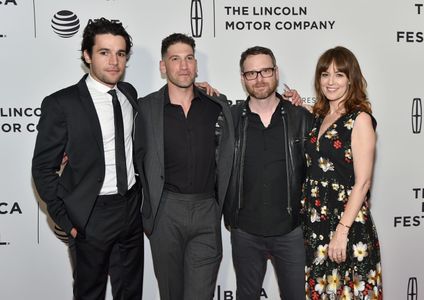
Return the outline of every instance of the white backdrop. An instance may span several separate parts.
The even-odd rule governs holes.
[[[1,140],[0,173],[1,194],[0,199],[0,299],[25,300],[43,300],[72,299],[72,278],[66,245],[55,236],[49,219],[32,186],[30,169],[40,105],[43,97],[59,89],[77,82],[84,73],[79,52],[82,30],[90,19],[104,17],[122,21],[134,40],[133,54],[129,62],[125,80],[133,83],[141,96],[158,89],[165,83],[159,74],[160,43],[164,37],[174,32],[197,33],[197,56],[199,67],[198,81],[208,81],[233,100],[246,98],[241,85],[238,64],[240,54],[248,47],[258,45],[269,47],[275,52],[280,69],[281,81],[298,90],[306,102],[313,103],[314,99],[312,83],[315,65],[320,53],[339,44],[350,48],[357,56],[369,85],[369,95],[378,124],[378,145],[372,195],[372,211],[381,241],[384,295],[387,300],[412,299],[424,299],[423,237],[424,219],[424,176],[422,112],[424,56],[423,51],[424,9],[421,1],[397,0],[352,1],[334,0],[163,0],[147,1],[113,0],[0,0],[0,136]],[[228,232],[223,228],[224,256],[219,275],[215,300],[234,299],[235,281],[232,265]],[[146,239],[144,287],[144,299],[159,299],[151,262],[150,250]],[[67,28],[75,27],[74,35],[65,39],[52,29],[52,19],[59,14],[73,16],[77,25],[67,24]],[[262,299],[278,299],[278,291],[272,269],[269,264]],[[193,3],[198,9],[197,20],[191,8]],[[270,7],[272,14],[265,14]]]

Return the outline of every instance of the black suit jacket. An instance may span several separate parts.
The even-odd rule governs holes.
[[[136,121],[136,136],[135,138],[136,162],[139,172],[145,175],[142,177],[143,183],[143,203],[142,210],[143,224],[146,234],[151,234],[154,229],[154,225],[159,206],[165,180],[164,155],[164,111],[165,91],[168,87],[166,85],[159,90],[139,100],[140,109],[139,107],[140,116]],[[233,156],[234,144],[234,131],[230,108],[224,95],[217,97],[211,97],[207,95],[201,90],[196,88],[198,93],[219,104],[222,108],[222,113],[218,119],[219,133],[219,145],[216,153],[217,175],[216,185],[217,199],[222,212],[223,204],[229,181]]]
[[[68,233],[74,227],[82,234],[103,183],[105,175],[105,161],[101,129],[96,110],[85,81],[87,74],[76,84],[54,93],[43,100],[40,119],[37,127],[38,133],[32,163],[32,174],[35,185],[42,200],[46,202],[48,211],[55,223]],[[128,83],[120,82],[117,87],[127,98],[133,106],[136,118],[138,109],[136,103],[137,93],[133,86]],[[65,151],[69,159],[60,177],[58,172]]]

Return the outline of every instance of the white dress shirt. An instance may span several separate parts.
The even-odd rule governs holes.
[[[117,194],[117,180],[115,162],[115,140],[114,115],[112,101],[112,96],[108,92],[111,88],[97,81],[89,74],[86,80],[86,83],[94,104],[100,124],[102,134],[105,162],[105,178],[99,195]],[[120,103],[123,116],[126,159],[126,163],[128,180],[128,190],[135,184],[135,174],[133,162],[133,145],[132,140],[133,118],[133,109],[131,104],[122,92],[121,93],[116,86],[112,89],[115,89]]]

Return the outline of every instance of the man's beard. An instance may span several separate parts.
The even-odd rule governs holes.
[[[254,98],[259,99],[265,99],[269,98],[272,94],[274,94],[277,88],[278,84],[278,83],[275,79],[275,81],[267,83],[256,84],[261,86],[260,90],[255,89],[254,85],[253,87],[246,86],[246,89],[249,95]],[[263,87],[265,87],[266,86],[265,90]]]

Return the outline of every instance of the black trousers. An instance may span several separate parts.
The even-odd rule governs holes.
[[[142,296],[143,268],[144,260],[143,231],[140,210],[140,194],[137,188],[133,187],[125,196],[113,195],[99,196],[94,207],[84,233],[79,233],[76,239],[70,239],[70,250],[74,257],[74,296],[76,300],[105,300],[106,286],[109,272],[111,276],[111,282],[114,299],[123,300],[140,300]]]
[[[237,300],[259,300],[263,282],[267,266],[267,260],[270,258],[273,264],[279,287],[281,299],[288,300],[305,300],[305,252],[303,235],[300,226],[285,235],[266,237],[253,235],[238,229],[231,229],[232,257],[236,275],[237,287]]]
[[[109,277],[111,286],[111,290],[113,299],[119,299],[117,300],[123,299],[124,292],[123,287],[121,281],[121,267],[119,249],[118,245],[115,245],[112,250],[110,257],[109,266]],[[75,241],[72,237],[68,237],[69,253],[73,275],[74,281],[76,276],[75,272],[76,256],[75,245]],[[75,289],[74,290],[75,295]]]
[[[155,227],[150,237],[150,242],[154,268],[159,287],[161,300],[209,300],[213,299],[219,266],[222,258],[222,246],[219,207],[214,196],[202,194],[180,194],[164,191],[156,220]]]

